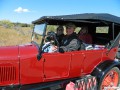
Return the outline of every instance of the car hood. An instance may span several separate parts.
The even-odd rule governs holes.
[[[1,46],[0,49],[0,59],[2,59],[2,60],[15,57],[18,57],[19,51],[18,50],[19,46]],[[12,59],[10,59],[10,60],[11,60]]]
[[[31,43],[29,44],[23,45],[19,45],[19,54],[20,58],[23,58],[21,59],[25,58],[29,58],[38,54],[38,50],[39,50],[37,46],[35,44]]]
[[[36,54],[34,55],[38,54],[38,50],[37,46],[31,43],[28,44],[15,46],[1,46],[0,49],[0,60],[19,60],[19,57],[30,55],[32,55]]]

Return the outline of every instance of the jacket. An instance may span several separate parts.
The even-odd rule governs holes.
[[[59,52],[65,52],[72,51],[79,50],[80,46],[80,42],[81,43],[78,38],[76,34],[77,33],[74,33],[68,36],[66,35],[63,39],[61,43],[61,45],[59,49]]]

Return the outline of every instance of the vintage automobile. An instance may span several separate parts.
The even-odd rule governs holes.
[[[120,62],[118,58],[116,58],[117,53],[120,40],[120,17],[114,16],[115,15],[106,14],[100,13],[102,14],[90,13],[86,13],[84,14],[65,15],[57,16],[45,16],[40,18],[40,19],[33,21],[34,27],[32,35],[32,40],[30,44],[14,46],[7,46],[0,47],[0,89],[3,90],[38,90],[49,87],[66,83],[67,82],[72,81],[79,80],[84,77],[90,75],[90,76],[94,76],[97,80],[97,90],[103,90],[108,87],[112,88],[113,87],[118,87],[118,86],[120,82]],[[49,31],[48,27],[53,26],[58,27],[56,26],[61,25],[65,26],[68,23],[73,23],[79,28],[83,26],[87,26],[90,30],[88,32],[92,35],[93,41],[91,44],[93,48],[88,50],[86,49],[67,52],[62,53],[58,52],[49,53],[45,53],[42,51],[42,47],[46,36]],[[52,33],[49,35],[52,36],[57,37]],[[57,42],[58,47],[59,47],[59,43]],[[55,41],[57,41],[56,37]]]

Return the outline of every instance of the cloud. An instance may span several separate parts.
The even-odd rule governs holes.
[[[27,12],[31,12],[27,9],[25,9],[21,7],[19,7],[13,11],[15,11],[15,12],[20,13]]]

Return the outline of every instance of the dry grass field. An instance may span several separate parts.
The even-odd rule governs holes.
[[[0,26],[0,46],[9,46],[23,44],[30,42],[31,40],[32,28],[28,27],[21,27],[18,29],[11,29],[5,28],[2,26]]]

